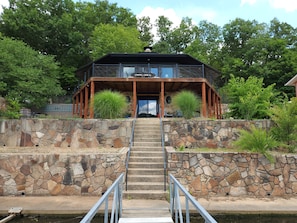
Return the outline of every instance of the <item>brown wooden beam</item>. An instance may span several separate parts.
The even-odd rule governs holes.
[[[135,80],[133,82],[133,92],[132,111],[131,113],[132,117],[135,117],[137,110],[137,84]]]
[[[90,94],[90,118],[93,119],[94,117],[94,99],[95,89],[95,85],[93,80],[91,80],[90,85],[91,85]]]
[[[206,84],[204,81],[202,84],[202,115],[203,117],[207,117],[207,113],[206,100]]]
[[[85,86],[85,92],[84,90],[85,94],[84,111],[84,118],[88,118],[88,114],[89,100],[89,86],[87,86],[89,85]]]
[[[160,99],[160,105],[161,111],[159,111],[159,113],[161,112],[161,114],[159,114],[162,118],[164,117],[165,101],[164,99],[165,95],[164,83],[162,80],[161,84]]]

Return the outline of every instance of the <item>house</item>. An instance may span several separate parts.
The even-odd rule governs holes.
[[[295,88],[295,93],[297,98],[297,75],[296,75],[286,83],[285,86],[294,86]]]
[[[216,79],[221,75],[218,71],[186,54],[162,54],[151,52],[151,48],[146,48],[144,52],[128,54],[124,53],[115,53],[106,55],[80,68],[76,72],[76,76],[81,80],[82,84],[73,97],[73,115],[84,118],[94,118],[94,111],[90,105],[95,93],[108,89],[123,93],[126,97],[130,105],[130,112],[131,116],[145,117],[158,116],[162,117],[180,115],[172,109],[171,99],[174,94],[182,90],[189,90],[201,97],[202,105],[201,110],[196,113],[204,117],[221,118],[221,99],[214,86]]]

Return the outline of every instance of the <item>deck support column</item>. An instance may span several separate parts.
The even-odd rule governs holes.
[[[160,99],[160,105],[161,111],[159,111],[159,113],[160,117],[162,117],[163,119],[164,115],[165,105],[164,106],[165,102],[164,98],[165,96],[164,81],[162,81],[161,84]]]
[[[84,88],[85,92],[84,90],[85,95],[84,110],[84,118],[88,118],[89,114],[88,116],[89,101],[89,85],[85,86],[85,90]]]
[[[203,117],[207,117],[207,113],[206,100],[206,83],[204,82],[202,82],[202,115]]]
[[[90,85],[91,85],[90,96],[90,118],[93,119],[94,117],[94,102],[95,86],[94,81],[91,80]]]
[[[133,81],[133,92],[132,107],[132,112],[131,116],[132,115],[131,117],[135,117],[136,116],[137,108],[137,85],[136,81]]]
[[[212,95],[212,91],[210,87],[209,86],[208,91],[207,97],[208,97],[207,103],[208,107],[207,105],[208,109],[208,116],[212,116],[213,110],[213,104]]]

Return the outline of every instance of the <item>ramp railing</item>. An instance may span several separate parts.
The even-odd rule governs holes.
[[[169,175],[170,194],[170,209],[172,217],[173,218],[175,223],[183,223],[183,208],[185,209],[185,217],[186,223],[190,223],[189,203],[193,204],[192,205],[203,218],[205,221],[205,223],[217,223],[217,221],[202,207],[199,203],[176,179],[172,174]],[[186,207],[182,207],[181,203],[180,194],[184,195],[185,197],[185,206]]]
[[[122,212],[122,189],[124,176],[123,172],[116,180],[108,189],[104,194],[95,204],[79,223],[89,223],[95,216],[98,212],[100,207],[104,204],[105,204],[104,211],[104,223],[118,223],[120,216],[121,218]],[[111,207],[110,222],[109,219],[109,196],[111,195],[113,194],[112,206]]]

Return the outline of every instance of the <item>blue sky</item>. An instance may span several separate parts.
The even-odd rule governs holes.
[[[177,25],[182,17],[190,16],[197,25],[202,20],[206,20],[215,24],[222,26],[238,17],[247,20],[247,19],[251,20],[255,19],[259,22],[269,23],[274,17],[278,18],[280,22],[286,22],[296,28],[297,28],[297,0],[138,0],[109,0],[109,2],[118,4],[118,6],[131,9],[133,13],[139,16],[150,16],[152,22],[160,15],[164,15],[167,17]]]
[[[110,3],[117,3],[117,5],[125,8],[129,8],[132,12],[138,16],[150,16],[152,23],[159,15],[163,15],[167,17],[177,26],[182,18],[188,16],[197,24],[202,20],[206,20],[215,24],[222,26],[238,17],[247,20],[247,19],[251,20],[255,19],[259,22],[269,23],[273,18],[277,18],[282,22],[286,22],[296,28],[297,28],[297,0],[109,0]],[[0,0],[0,5],[8,6],[8,0]],[[93,1],[91,0],[81,0],[84,1]],[[1,7],[0,12],[3,11]]]

